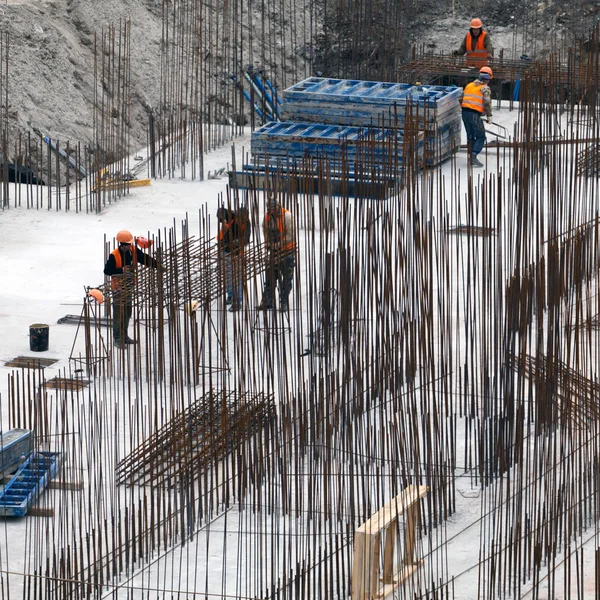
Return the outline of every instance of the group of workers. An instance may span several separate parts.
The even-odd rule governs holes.
[[[284,312],[289,310],[289,297],[291,292],[296,261],[296,246],[295,223],[291,212],[282,206],[273,193],[268,199],[262,226],[266,249],[266,270],[262,298],[256,310],[272,310],[274,306],[274,293],[277,287],[279,291],[279,310]],[[240,310],[242,305],[243,285],[243,249],[250,239],[250,221],[245,207],[241,207],[236,213],[221,206],[216,213],[220,226],[217,241],[220,252],[226,291],[226,304],[230,304],[229,311],[234,312]]]
[[[456,56],[466,56],[466,65],[479,68],[478,78],[465,86],[461,99],[462,119],[466,131],[469,154],[469,164],[473,167],[483,167],[478,157],[484,146],[486,138],[482,117],[486,115],[487,123],[492,123],[491,94],[489,83],[493,76],[492,70],[488,65],[489,58],[493,56],[493,46],[480,18],[474,18],[459,48],[452,53]],[[296,244],[294,219],[290,211],[283,207],[274,195],[270,195],[262,226],[267,252],[267,260],[262,299],[257,310],[272,310],[274,306],[274,290],[279,288],[279,309],[287,312],[296,261]],[[156,268],[156,260],[136,247],[135,238],[129,231],[123,230],[116,235],[118,246],[109,256],[103,272],[111,278],[113,293],[112,315],[113,319],[113,338],[116,346],[121,347],[136,341],[127,334],[133,308],[133,296],[127,288],[132,283],[137,265]],[[220,225],[217,240],[226,293],[226,302],[231,312],[240,311],[243,301],[243,249],[250,239],[251,227],[247,209],[243,207],[235,214],[232,210],[222,207],[217,210],[217,219]]]
[[[289,310],[289,302],[296,262],[296,239],[294,219],[290,211],[282,206],[273,193],[268,200],[262,227],[265,241],[266,257],[264,284],[262,298],[257,310],[274,310],[274,292],[279,289],[279,309],[283,312]],[[110,278],[112,294],[112,317],[113,341],[116,347],[122,348],[137,342],[127,334],[133,311],[135,274],[138,265],[157,269],[157,261],[138,247],[134,236],[128,230],[120,230],[116,237],[118,245],[110,254],[105,264],[104,274]],[[216,213],[220,226],[216,239],[219,252],[219,271],[226,294],[226,303],[232,313],[241,309],[243,298],[243,252],[251,237],[251,225],[247,207],[242,207],[235,213],[230,209],[221,206]]]

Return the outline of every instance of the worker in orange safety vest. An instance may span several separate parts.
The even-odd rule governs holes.
[[[216,238],[219,251],[221,280],[226,293],[226,304],[230,305],[229,312],[235,312],[242,308],[243,285],[242,268],[242,258],[244,242],[240,225],[234,211],[221,205],[217,211],[217,219],[220,224],[220,228]]]
[[[480,67],[489,65],[488,58],[493,56],[494,50],[489,34],[483,30],[483,24],[480,18],[473,18],[470,23],[470,28],[465,37],[459,49],[452,52],[456,56],[462,56],[466,54],[466,64],[471,67]]]
[[[156,260],[135,247],[135,237],[128,230],[122,230],[117,233],[116,239],[119,245],[109,256],[104,268],[104,274],[111,277],[113,329],[113,339],[115,346],[123,348],[127,344],[135,344],[135,340],[129,337],[127,332],[133,309],[133,289],[135,280],[134,272],[138,264],[154,268],[158,267]]]
[[[461,100],[462,114],[462,119],[467,135],[467,141],[469,150],[470,164],[475,167],[482,167],[483,163],[480,162],[477,157],[483,148],[486,140],[485,130],[482,117],[485,113],[488,123],[492,123],[491,91],[488,84],[493,75],[492,71],[490,67],[481,67],[478,79],[470,83],[464,88]]]
[[[282,206],[275,196],[270,195],[267,205],[267,209],[263,223],[263,232],[268,252],[266,274],[261,303],[256,309],[261,310],[272,310],[274,306],[274,298],[273,294],[275,286],[279,288],[279,305],[280,311],[284,312],[289,309],[289,297],[291,292],[296,261],[296,240],[295,223],[291,212]]]

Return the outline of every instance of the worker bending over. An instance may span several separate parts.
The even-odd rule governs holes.
[[[483,147],[486,141],[485,129],[482,117],[485,112],[488,124],[492,122],[491,96],[491,91],[488,84],[493,75],[491,68],[487,67],[481,67],[478,79],[468,84],[464,89],[461,101],[462,113],[462,119],[466,130],[470,165],[476,167],[481,167],[484,165],[477,158]]]

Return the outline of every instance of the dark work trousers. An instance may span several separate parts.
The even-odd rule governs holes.
[[[230,298],[235,306],[241,306],[242,302],[243,287],[242,284],[242,256],[233,254],[228,252],[223,252],[222,256],[224,275],[225,290],[228,298]]]
[[[480,113],[471,110],[463,109],[462,112],[462,118],[465,128],[467,136],[467,142],[472,156],[475,157],[481,152],[486,141],[485,131],[483,121]]]
[[[269,304],[273,304],[273,291],[276,285],[279,289],[279,293],[280,303],[288,303],[290,293],[292,289],[293,277],[296,261],[295,251],[280,253],[271,253],[267,265],[263,295],[263,303]]]
[[[113,323],[113,336],[115,341],[125,341],[128,337],[127,333],[133,310],[133,306],[122,299],[114,298],[112,307]]]

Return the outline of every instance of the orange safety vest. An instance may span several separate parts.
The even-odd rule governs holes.
[[[229,230],[235,222],[235,218],[229,221],[224,223],[218,233],[216,239],[218,243],[222,242],[224,240],[225,236]],[[243,252],[243,246],[239,239],[237,240],[233,240],[233,242],[230,246],[230,253],[236,256],[240,256]],[[239,226],[238,228],[238,236],[239,234]]]
[[[466,63],[468,66],[481,68],[488,65],[488,52],[484,45],[484,39],[487,34],[488,33],[484,31],[478,36],[475,48],[473,48],[473,37],[470,31],[466,35]]]
[[[217,242],[219,242],[223,240],[227,232],[233,224],[234,220],[233,219],[230,221],[225,223],[219,231],[216,238]]]
[[[123,268],[123,260],[120,252],[118,248],[117,248],[110,253],[115,257],[116,268],[119,269]],[[111,278],[111,285],[112,289],[119,289],[122,285],[122,275],[112,275]],[[132,245],[132,264],[138,263],[137,262],[136,247]]]
[[[471,82],[465,87],[463,96],[462,107],[471,109],[483,114],[484,110],[484,98],[481,90],[481,86],[476,85],[475,82]]]
[[[281,214],[277,221],[277,228],[280,234],[284,234],[284,218],[285,214],[289,212],[286,208],[281,208]],[[295,249],[296,245],[294,241],[287,244],[280,249],[283,250],[291,250]],[[268,226],[271,216],[269,212],[265,216],[265,220]]]

